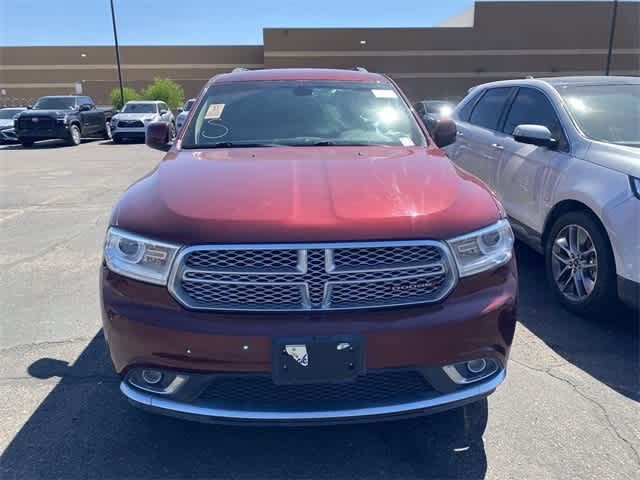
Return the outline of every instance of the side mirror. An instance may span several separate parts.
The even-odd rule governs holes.
[[[79,110],[80,112],[85,111],[87,111],[91,109],[91,106],[87,104],[84,104],[79,106]]]
[[[179,114],[183,112],[183,108],[178,108],[177,111],[178,115]]]
[[[150,123],[147,127],[145,138],[146,145],[151,148],[167,152],[171,147],[171,136],[169,123],[164,121],[156,121]]]
[[[518,142],[551,148],[555,148],[559,142],[553,138],[549,129],[543,125],[523,124],[516,127],[513,132],[514,139]]]
[[[160,110],[160,115],[165,115],[168,111],[169,110]]]
[[[432,137],[437,146],[441,148],[450,145],[456,141],[457,133],[457,128],[455,122],[449,119],[439,119],[433,128]]]

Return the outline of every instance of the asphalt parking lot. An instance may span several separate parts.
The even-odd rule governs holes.
[[[613,307],[609,316],[593,320],[576,317],[556,307],[545,285],[541,259],[525,247],[517,246],[521,283],[519,320],[506,383],[489,399],[489,417],[480,444],[468,444],[463,436],[452,434],[450,414],[438,414],[420,421],[337,427],[289,428],[218,427],[152,416],[131,408],[120,395],[101,331],[98,298],[98,269],[104,232],[112,204],[127,185],[153,168],[163,155],[140,144],[115,145],[108,141],[92,141],[73,148],[48,141],[26,151],[18,146],[0,147],[0,407],[1,415],[0,442],[2,479],[63,478],[323,478],[598,479],[636,478],[640,469],[640,408],[638,314]]]

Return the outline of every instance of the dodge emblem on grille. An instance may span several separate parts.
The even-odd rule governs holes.
[[[394,292],[407,291],[422,289],[431,288],[437,284],[432,280],[428,280],[421,282],[413,283],[409,284],[397,285],[392,286],[391,290]]]
[[[309,360],[306,345],[286,345],[285,348],[286,353],[290,356],[299,364],[304,367],[308,367],[308,362]]]

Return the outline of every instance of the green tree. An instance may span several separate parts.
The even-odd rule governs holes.
[[[147,100],[154,100],[163,101],[173,110],[177,109],[182,106],[185,97],[183,87],[177,83],[169,79],[155,78],[153,82],[148,87],[143,90],[143,97]]]
[[[111,90],[110,96],[111,102],[114,108],[119,110],[123,108],[123,103],[121,99],[120,89],[118,87]],[[124,87],[123,90],[124,92],[125,102],[134,100],[138,100],[142,97],[134,88],[128,87]]]

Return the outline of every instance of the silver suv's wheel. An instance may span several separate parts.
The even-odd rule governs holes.
[[[594,216],[586,211],[573,211],[560,216],[553,224],[546,238],[545,251],[545,259],[548,281],[555,295],[565,307],[577,313],[584,314],[599,313],[606,309],[617,305],[617,294],[615,261],[606,232]]]
[[[551,260],[553,276],[557,288],[568,298],[574,301],[581,301],[587,298],[594,290],[597,280],[598,273],[597,252],[593,241],[587,230],[580,225],[572,224],[564,227],[558,233],[553,243]]]

